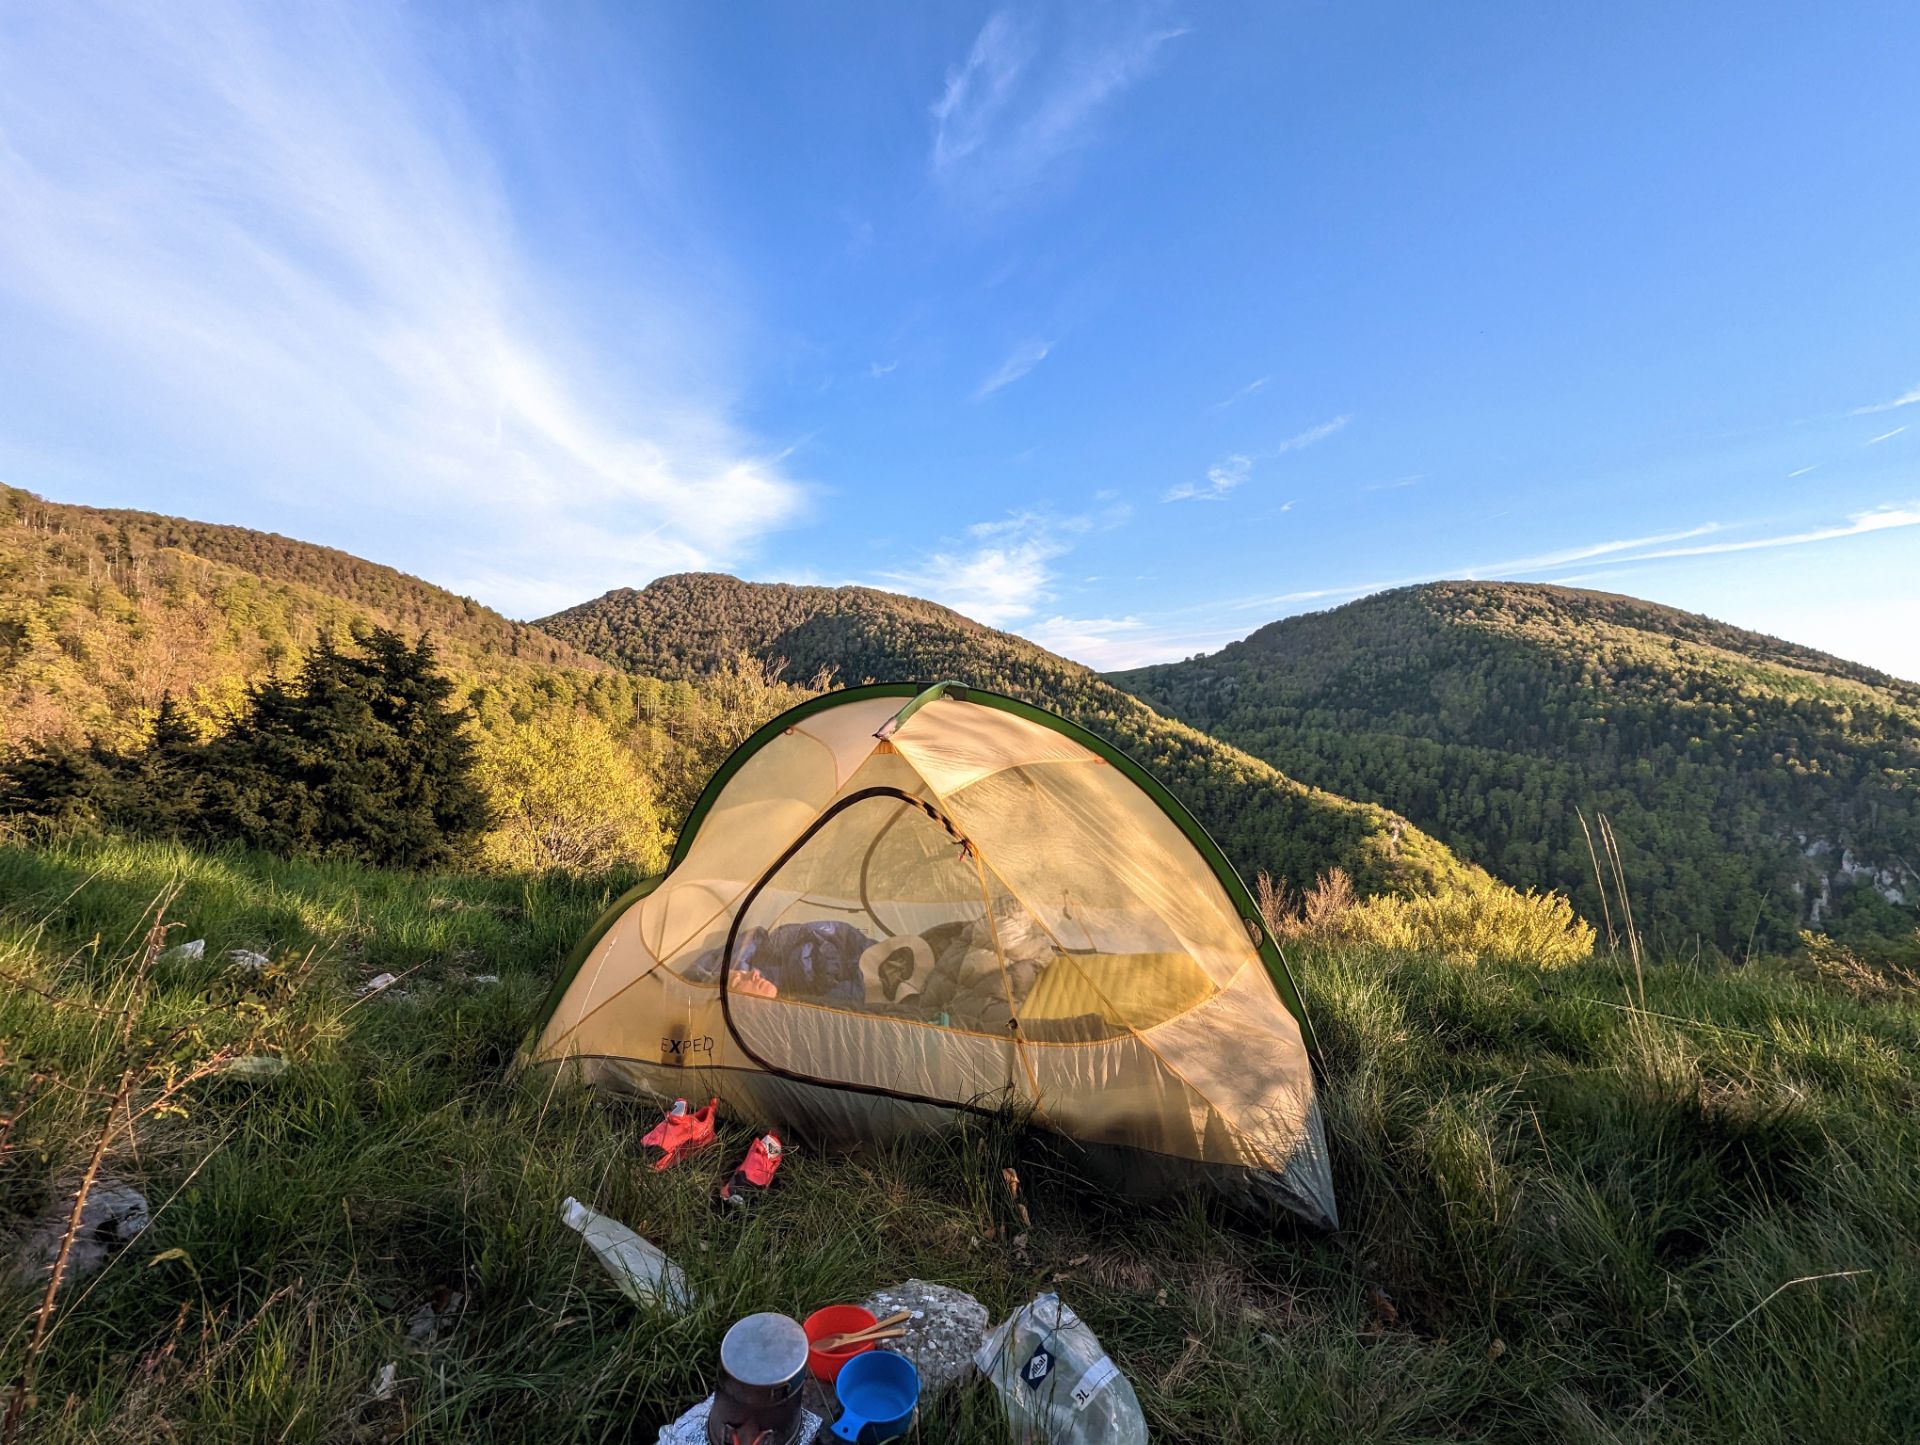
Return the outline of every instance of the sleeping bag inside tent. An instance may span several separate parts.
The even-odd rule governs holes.
[[[1201,1178],[1248,1202],[1281,1206],[1331,1228],[1337,1218],[1299,998],[1246,890],[1214,843],[1173,796],[1116,748],[1064,719],[1007,697],[949,684],[864,686],[808,700],[762,728],[721,767],[690,814],[667,871],[621,898],[576,950],[560,978],[528,1061],[596,1084],[669,1098],[715,1095],[744,1118],[829,1144],[946,1126],[958,1111],[1013,1107],[1131,1185],[1150,1190]]]

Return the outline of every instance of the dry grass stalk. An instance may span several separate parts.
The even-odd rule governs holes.
[[[139,1121],[176,1108],[180,1095],[197,1082],[221,1070],[236,1054],[230,1047],[217,1050],[184,1071],[168,1070],[156,1095],[136,1107],[135,1091],[187,1032],[183,1028],[142,1049],[135,1049],[134,1033],[145,991],[170,929],[164,916],[178,889],[171,886],[152,902],[152,918],[128,984],[125,1007],[117,1011],[93,1009],[103,1017],[118,1017],[116,1045],[122,1067],[80,1177],[42,1296],[33,1316],[33,1326],[21,1370],[7,1395],[4,1420],[0,1420],[0,1443],[14,1445],[33,1399],[32,1386],[37,1367],[53,1335],[57,1307],[90,1197],[114,1148],[124,1139],[130,1141]]]

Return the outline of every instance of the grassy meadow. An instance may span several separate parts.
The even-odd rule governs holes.
[[[133,1058],[104,1172],[147,1192],[154,1223],[100,1274],[65,1288],[34,1347],[40,1285],[0,1272],[0,1383],[33,1372],[17,1438],[38,1441],[640,1440],[708,1392],[718,1337],[738,1314],[767,1307],[797,1313],[915,1275],[973,1290],[996,1315],[1050,1286],[1085,1316],[1140,1394],[1156,1441],[1847,1441],[1911,1440],[1920,1412],[1920,999],[1901,976],[1777,961],[1627,965],[1604,955],[1554,968],[1308,942],[1289,946],[1321,1039],[1342,1236],[1254,1224],[1193,1200],[1142,1208],[1087,1195],[998,1128],[840,1158],[793,1149],[777,1190],[744,1219],[715,1213],[711,1194],[751,1135],[730,1121],[722,1148],[662,1176],[646,1169],[636,1142],[658,1111],[511,1078],[511,1063],[559,960],[620,882],[409,875],[159,844],[80,841],[0,845],[0,1230],[11,1241],[77,1186]],[[703,1298],[685,1318],[648,1315],[626,1302],[558,1218],[569,1193],[626,1221],[681,1263]],[[1005,1441],[996,1399],[976,1386],[922,1420],[923,1441]],[[206,938],[203,960],[139,964],[159,909],[171,943]],[[192,1076],[209,1061],[268,1054],[289,1062],[277,1077]],[[1032,1224],[1015,1220],[999,1172],[1019,1155]],[[227,965],[229,947],[267,953],[264,972]],[[355,990],[382,971],[400,982],[366,999]]]

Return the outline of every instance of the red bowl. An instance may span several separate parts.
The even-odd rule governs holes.
[[[846,1362],[861,1353],[875,1348],[872,1341],[859,1342],[831,1352],[824,1352],[812,1347],[815,1341],[839,1334],[870,1328],[876,1321],[876,1317],[862,1307],[851,1305],[834,1305],[815,1311],[803,1322],[803,1329],[809,1343],[808,1366],[815,1377],[823,1382],[832,1383]]]

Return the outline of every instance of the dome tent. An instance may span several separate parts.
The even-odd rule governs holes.
[[[599,1085],[669,1097],[711,1093],[748,1117],[824,1139],[857,1139],[941,1127],[961,1111],[1014,1106],[1143,1189],[1201,1178],[1246,1201],[1283,1207],[1329,1228],[1336,1219],[1304,1012],[1282,959],[1240,879],[1184,806],[1120,751],[1067,720],[1004,696],[948,683],[869,685],[813,698],[763,726],[716,773],[687,819],[667,871],[618,900],[563,968],[527,1061]]]

